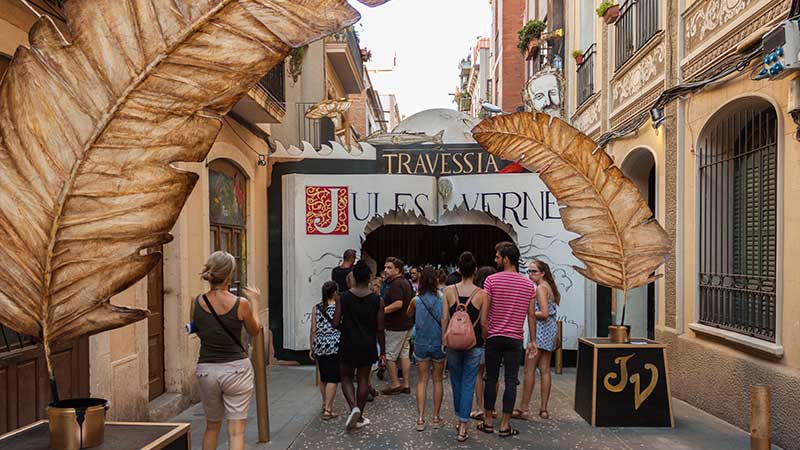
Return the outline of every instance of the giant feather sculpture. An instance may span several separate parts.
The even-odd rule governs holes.
[[[51,344],[129,324],[145,317],[148,311],[114,306],[109,299],[146,275],[162,256],[146,250],[164,243],[198,177],[172,167],[171,162],[204,160],[220,128],[223,117],[250,87],[293,49],[353,24],[360,15],[343,0],[72,0],[64,4],[65,29],[59,30],[48,16],[42,16],[29,32],[30,48],[19,47],[0,85],[0,260],[0,324],[42,340],[52,381]]]
[[[627,291],[654,281],[653,272],[664,263],[671,250],[670,240],[636,187],[593,140],[562,120],[542,113],[514,113],[484,120],[473,129],[474,138],[488,151],[506,160],[517,161],[529,170],[538,172],[542,180],[562,206],[561,217],[565,228],[580,236],[569,243],[574,254],[586,267],[574,267],[578,272],[601,285],[622,290],[624,294],[623,313],[620,324],[624,324],[624,314]]]

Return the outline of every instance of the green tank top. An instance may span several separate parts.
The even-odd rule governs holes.
[[[204,310],[200,305],[202,296],[195,298],[194,315],[193,319],[197,328],[197,334],[201,342],[198,363],[225,363],[248,358],[247,354],[223,329],[211,313]],[[230,330],[234,336],[241,337],[243,321],[238,319],[239,297],[231,310],[224,314],[218,314],[224,326]]]

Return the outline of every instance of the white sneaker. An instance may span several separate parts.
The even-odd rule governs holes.
[[[362,420],[361,421],[356,423],[356,429],[360,429],[370,424],[372,422],[367,418],[362,416]]]
[[[360,408],[354,407],[351,411],[347,418],[346,423],[346,430],[350,431],[358,427],[358,419],[360,415]]]

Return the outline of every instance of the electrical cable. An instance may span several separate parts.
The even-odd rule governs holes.
[[[645,123],[652,110],[662,110],[667,105],[676,99],[685,95],[695,93],[714,83],[720,82],[730,75],[744,70],[751,65],[752,61],[760,56],[763,47],[759,45],[743,56],[731,55],[700,74],[706,78],[677,85],[662,92],[659,97],[648,105],[642,112],[635,116],[619,128],[605,133],[599,137],[597,143],[602,148],[606,147],[610,141],[635,133]]]
[[[228,121],[228,117],[224,117],[224,121],[225,120],[229,127],[238,138],[252,151],[259,157],[258,162],[258,166],[266,166],[266,162],[267,154],[262,153],[258,151],[253,147],[238,133],[233,125]],[[268,147],[270,145],[267,143]]]

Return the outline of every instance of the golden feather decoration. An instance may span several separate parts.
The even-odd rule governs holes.
[[[75,0],[64,3],[65,28],[60,31],[49,17],[43,15],[29,32],[30,48],[19,47],[0,85],[0,257],[5,263],[0,275],[0,323],[18,332],[39,338],[43,342],[52,379],[49,350],[52,343],[123,326],[146,317],[148,311],[112,306],[109,299],[149,273],[162,255],[145,251],[172,239],[169,233],[198,178],[196,174],[176,169],[171,162],[203,162],[222,125],[222,118],[256,81],[287,56],[289,51],[355,23],[360,15],[344,0]]]
[[[570,242],[573,253],[586,267],[574,267],[578,272],[601,285],[627,291],[654,281],[653,272],[664,263],[671,250],[671,244],[668,235],[658,222],[637,188],[622,172],[604,150],[600,149],[593,140],[560,119],[541,113],[514,113],[484,120],[473,129],[474,138],[489,152],[506,160],[517,161],[529,170],[539,172],[540,177],[562,207],[561,212],[564,228],[580,236]]]

